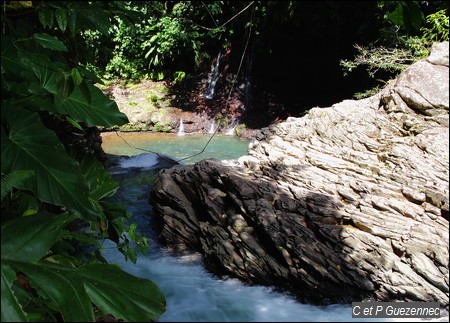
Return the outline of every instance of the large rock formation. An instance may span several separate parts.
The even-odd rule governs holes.
[[[393,82],[377,95],[360,101],[347,100],[327,108],[313,108],[303,118],[293,118],[261,130],[249,147],[249,155],[234,161],[205,160],[191,166],[177,166],[161,171],[150,197],[163,220],[161,237],[168,245],[178,249],[194,248],[202,252],[208,268],[219,274],[229,274],[254,283],[273,285],[292,292],[304,301],[319,303],[350,302],[364,299],[383,300],[436,301],[448,308],[449,301],[449,49],[448,42],[435,45],[429,57],[412,65]]]

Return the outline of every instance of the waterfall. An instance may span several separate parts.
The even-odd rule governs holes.
[[[219,67],[221,55],[221,54],[220,50],[219,53],[216,59],[216,63],[212,65],[211,71],[211,75],[209,81],[209,85],[206,91],[205,96],[206,99],[212,99],[214,95],[215,87],[219,74]]]
[[[235,134],[235,132],[236,126],[232,126],[227,132],[224,133],[227,135],[229,135],[234,136]]]
[[[212,121],[211,126],[208,132],[208,133],[213,134],[215,132],[214,125],[214,121]]]
[[[178,135],[180,136],[185,135],[184,126],[182,119],[180,117],[180,122],[178,131]]]

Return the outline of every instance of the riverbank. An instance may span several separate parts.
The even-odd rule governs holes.
[[[246,138],[252,137],[259,129],[252,129],[242,122],[240,116],[236,109],[234,110],[219,112],[213,100],[207,100],[201,95],[202,87],[198,87],[192,90],[198,92],[196,96],[188,91],[184,92],[175,86],[162,81],[157,82],[148,80],[144,80],[133,82],[125,80],[118,80],[99,87],[116,102],[120,111],[128,116],[129,122],[122,126],[109,129],[102,129],[102,131],[143,132],[177,133],[182,123],[186,134],[202,134],[215,132],[234,135]],[[242,104],[234,100],[235,105]]]

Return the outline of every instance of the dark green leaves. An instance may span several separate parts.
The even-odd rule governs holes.
[[[55,133],[49,130],[42,125],[37,115],[26,110],[9,106],[4,106],[3,116],[9,123],[10,131],[7,136],[2,136],[2,151],[1,156],[2,172],[7,173],[17,170],[27,169],[34,170],[34,176],[24,180],[20,188],[25,189],[30,189],[43,201],[59,205],[64,205],[80,212],[88,218],[92,218],[95,211],[89,199],[89,188],[82,175],[75,160],[70,158]]]
[[[394,10],[386,14],[387,18],[395,25],[404,27],[409,30],[414,30],[419,31],[420,28],[424,19],[424,16],[417,2],[418,1],[399,1],[396,6]]]
[[[63,8],[59,8],[55,10],[55,15],[58,26],[62,32],[66,32],[64,31],[66,30],[68,21],[67,14],[66,10],[62,9]]]
[[[1,315],[1,322],[19,322],[26,321],[25,313],[23,311],[21,306],[18,302],[11,288],[14,280],[16,279],[16,274],[14,270],[8,265],[1,263],[1,302],[2,306]]]
[[[18,51],[6,40],[2,40],[2,65],[7,79],[16,78],[18,74],[24,77],[23,86],[17,84],[5,82],[18,97],[14,103],[26,107],[42,111],[46,110],[52,113],[69,116],[78,123],[83,122],[88,126],[97,126],[111,127],[117,125],[122,125],[128,122],[126,115],[120,112],[115,102],[110,99],[89,81],[83,78],[79,68],[72,68],[70,72],[65,70],[62,64],[52,62],[42,54],[35,54],[20,50]],[[35,40],[41,42],[43,46],[50,46],[54,38],[48,38],[42,34],[35,34]],[[57,42],[52,44],[57,47]]]
[[[45,256],[50,248],[55,242],[59,236],[62,226],[69,218],[67,215],[31,215],[33,216],[23,217],[8,221],[1,226],[1,233],[2,259],[31,262],[38,260]]]
[[[111,313],[114,317],[126,319],[126,321],[143,322],[151,321],[159,317],[165,310],[165,299],[157,285],[148,280],[135,277],[120,270],[117,266],[109,265],[90,264],[79,268],[77,272],[83,280],[86,289],[93,302],[105,313]]]
[[[49,49],[59,51],[67,51],[66,45],[56,38],[56,37],[43,33],[39,34],[34,34],[34,38],[37,42],[39,44],[43,47]]]
[[[72,79],[75,85],[75,86],[79,86],[83,80],[83,79],[80,73],[76,68],[72,68],[71,73]]]
[[[59,71],[56,75],[56,80],[57,94],[60,99],[64,101],[72,94],[75,87],[75,85],[71,75],[62,71]]]
[[[63,266],[42,262],[37,263],[11,263],[27,276],[30,280],[34,288],[43,296],[49,299],[54,303],[66,322],[92,322],[95,320],[93,310],[90,299],[85,290],[81,279],[75,274],[73,269]]]
[[[39,20],[44,27],[51,27],[53,23],[53,19],[54,13],[53,15],[53,10],[49,8],[44,8],[38,12],[38,16]]]
[[[2,286],[2,322],[13,321],[26,321],[26,316],[12,287],[18,270],[23,273],[40,298],[50,301],[61,314],[64,320],[70,322],[95,322],[92,302],[103,312],[125,320],[141,322],[155,320],[165,311],[165,299],[159,288],[151,281],[135,277],[124,272],[118,266],[103,264],[93,264],[83,265],[77,268],[67,265],[52,263],[40,259],[48,253],[50,248],[60,237],[62,227],[71,218],[64,214],[59,215],[34,215],[9,221],[1,226],[2,252],[1,266]]]
[[[98,24],[105,33],[109,30],[109,18],[121,13],[111,10],[116,7],[114,3],[90,2],[28,2],[17,1],[5,6],[2,16],[5,20],[1,42],[2,99],[1,106],[1,159],[2,181],[1,272],[1,321],[68,321],[95,322],[94,308],[102,313],[116,315],[118,319],[144,321],[155,320],[165,309],[165,298],[153,282],[126,274],[117,267],[105,264],[100,252],[100,239],[114,239],[120,251],[125,251],[130,258],[134,255],[126,235],[128,212],[124,207],[101,201],[116,192],[118,186],[95,157],[86,152],[92,147],[83,147],[90,126],[110,127],[127,123],[127,117],[119,111],[117,105],[93,85],[102,81],[82,66],[85,61],[79,60],[88,47],[74,39],[83,31],[88,29],[94,32]],[[134,233],[133,237],[141,246],[138,235]]]

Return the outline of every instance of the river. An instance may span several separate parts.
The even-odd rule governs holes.
[[[206,135],[146,134],[140,133],[121,134],[109,133],[103,135],[103,148],[107,154],[129,156],[118,158],[119,165],[109,170],[121,186],[112,201],[125,205],[133,215],[133,222],[138,224],[139,232],[148,237],[151,248],[146,256],[139,255],[137,263],[126,262],[122,254],[116,250],[112,244],[105,243],[103,255],[109,262],[120,265],[122,269],[136,276],[150,279],[157,283],[167,298],[167,310],[157,321],[164,322],[317,322],[358,321],[352,318],[352,310],[350,305],[315,306],[300,303],[288,294],[277,292],[271,288],[262,286],[249,286],[235,279],[219,279],[205,270],[200,254],[183,255],[174,255],[157,243],[157,234],[152,227],[153,211],[147,197],[152,184],[156,178],[160,167],[164,167],[165,160],[154,153],[168,155],[178,160],[201,152],[212,135]],[[248,141],[232,136],[216,135],[203,153],[182,161],[186,164],[191,164],[199,160],[208,158],[227,159],[237,158],[247,153]],[[378,320],[366,319],[372,322]]]

